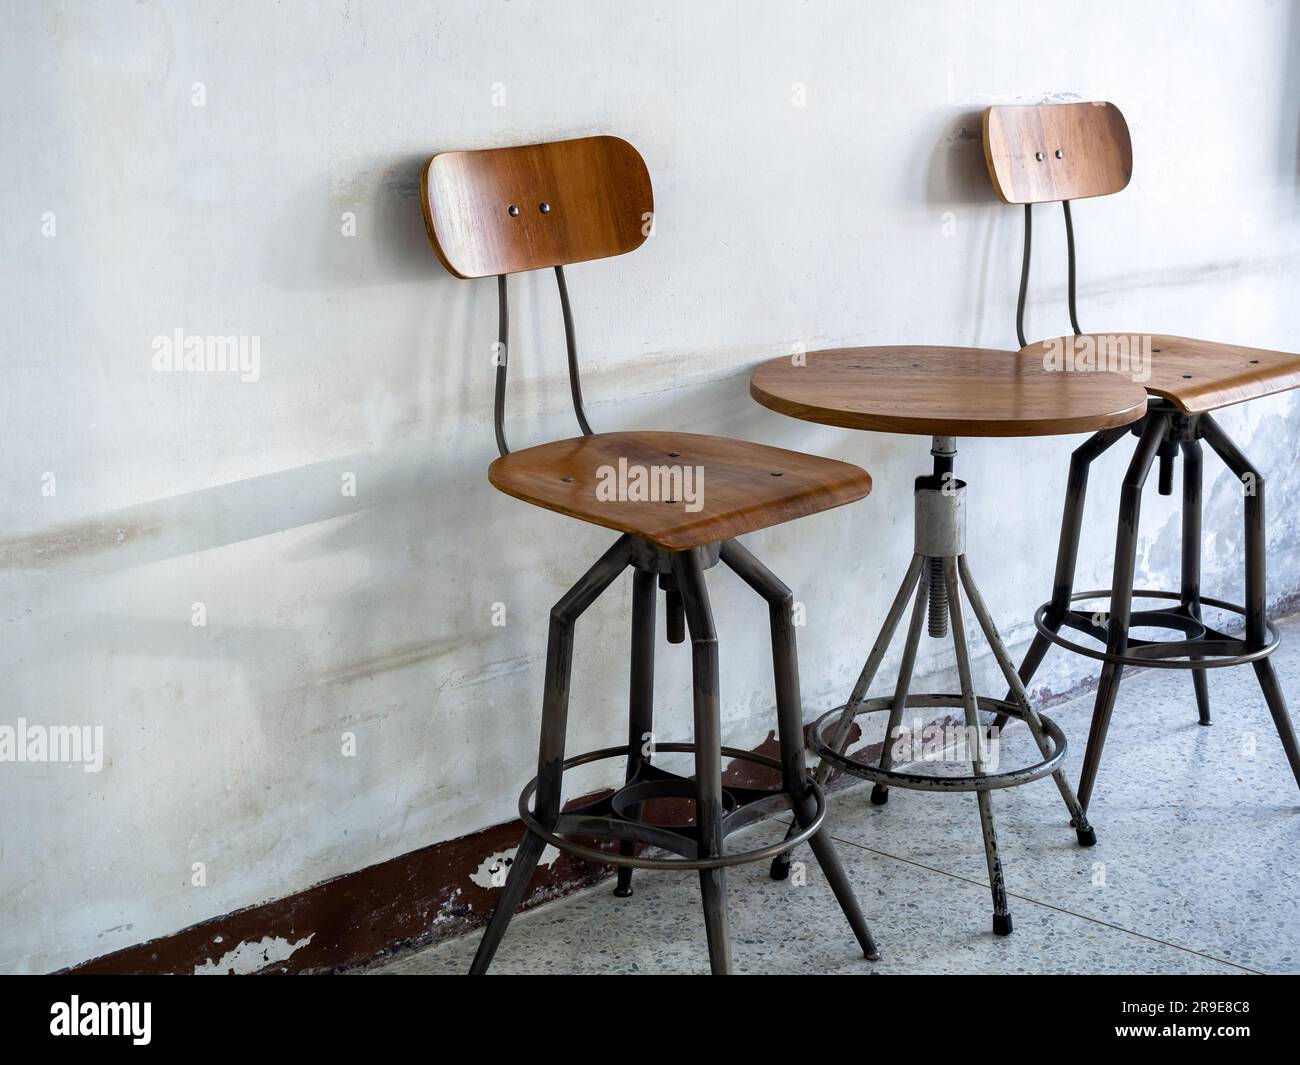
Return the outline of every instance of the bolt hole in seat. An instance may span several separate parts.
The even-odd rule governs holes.
[[[1251,663],[1296,780],[1300,785],[1300,748],[1270,656],[1278,643],[1276,628],[1266,619],[1265,480],[1211,415],[1219,408],[1300,387],[1300,356],[1266,349],[1128,330],[1084,333],[1079,324],[1076,299],[1076,254],[1071,200],[1116,194],[1128,186],[1134,167],[1130,130],[1118,107],[1108,102],[989,107],[984,115],[984,145],[988,171],[997,195],[1004,203],[1024,205],[1024,245],[1016,322],[1022,352],[1060,370],[1111,369],[1144,386],[1149,398],[1148,414],[1131,429],[1139,439],[1123,483],[1111,590],[1076,593],[1073,588],[1089,469],[1094,461],[1126,434],[1123,430],[1099,432],[1073,452],[1052,599],[1039,608],[1035,620],[1038,632],[1018,672],[1022,684],[1030,683],[1052,642],[1104,662],[1077,794],[1085,809],[1090,801],[1125,665],[1191,670],[1200,724],[1211,724],[1207,669]],[[1242,483],[1245,593],[1242,605],[1202,597],[1200,587],[1203,440]],[[1062,203],[1068,256],[1067,300],[1072,333],[1032,343],[1025,340],[1024,321],[1032,247],[1033,205],[1053,201]],[[1173,494],[1174,463],[1183,458],[1181,574],[1179,591],[1133,589],[1143,486],[1158,458],[1160,495]],[[1151,615],[1131,609],[1134,597],[1177,601],[1172,609],[1189,621],[1185,634],[1146,640],[1133,635]],[[1245,634],[1237,637],[1200,623],[1204,605],[1243,619]],[[1087,601],[1106,597],[1104,626],[1089,620]],[[1072,628],[1104,644],[1103,651],[1060,635],[1062,628]],[[1183,172],[1169,169],[1171,181]]]
[[[633,868],[692,870],[700,877],[711,970],[720,974],[732,970],[724,872],[730,865],[772,859],[784,843],[739,852],[726,846],[728,835],[772,813],[792,813],[799,839],[808,841],[865,957],[875,959],[878,952],[825,827],[825,797],[806,771],[791,592],[734,537],[862,499],[871,489],[870,476],[855,465],[744,441],[687,432],[594,432],[583,407],[574,324],[564,266],[634,251],[648,237],[654,210],[649,173],[638,151],[619,137],[599,136],[534,145],[434,155],[426,167],[421,192],[426,225],[440,262],[459,279],[496,277],[499,305],[494,424],[499,457],[489,467],[489,481],[499,490],[531,504],[618,532],[619,538],[551,609],[537,776],[525,786],[518,809],[526,830],[470,971],[486,973],[515,910],[522,904],[541,853],[548,844],[588,860],[619,866],[616,896],[629,897]],[[564,322],[572,405],[581,435],[512,452],[505,437],[505,408],[509,342],[508,274],[553,268]],[[772,639],[779,759],[722,746],[717,636],[704,573],[720,562],[767,602]],[[628,745],[566,757],[565,740],[575,627],[578,617],[629,567],[633,570]],[[656,751],[692,754],[694,775],[667,772],[643,746],[652,729],[655,622],[659,591],[664,593],[669,643],[692,639],[694,742],[654,744]],[[611,758],[626,759],[624,787],[578,806],[562,806],[564,770]],[[723,756],[780,770],[780,789],[722,787]],[[585,841],[606,840],[617,849],[599,850]],[[680,814],[664,824],[664,803]],[[670,856],[644,856],[647,845]]]

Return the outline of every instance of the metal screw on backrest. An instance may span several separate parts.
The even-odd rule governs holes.
[[[539,205],[539,211],[543,214],[550,214],[551,208],[549,202],[542,201]]]
[[[942,558],[933,557],[928,560],[929,573],[928,632],[932,638],[942,638],[947,635],[949,614],[948,597]]]
[[[508,214],[512,217],[518,217],[519,213],[519,209],[517,205],[511,204],[508,208]]]
[[[1035,153],[1035,157],[1036,161],[1043,161],[1044,157],[1043,153],[1040,151]]]
[[[1063,150],[1057,149],[1054,154],[1057,159],[1063,158]]]

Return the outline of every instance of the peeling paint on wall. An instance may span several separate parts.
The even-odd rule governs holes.
[[[487,856],[469,878],[472,883],[486,889],[492,889],[504,886],[505,878],[517,852],[517,847]],[[549,845],[544,849],[538,864],[550,867],[561,854],[557,848]]]
[[[269,965],[287,960],[297,950],[309,944],[314,937],[314,933],[294,942],[281,938],[270,937],[254,942],[244,942],[215,962],[211,962],[195,967],[194,975],[244,975],[254,973]]]

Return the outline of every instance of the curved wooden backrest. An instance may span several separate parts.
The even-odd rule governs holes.
[[[1132,174],[1132,147],[1128,127],[1119,109],[1108,102],[1058,104],[991,106],[984,113],[984,146],[987,165],[997,194],[1003,202],[1017,204],[1079,199],[1117,193],[1126,187]]]
[[[425,220],[437,254],[449,271],[463,279],[505,274],[592,260],[629,252],[642,245],[649,231],[654,200],[647,167],[633,145],[613,136],[598,136],[518,147],[434,154],[425,168],[421,191]]]

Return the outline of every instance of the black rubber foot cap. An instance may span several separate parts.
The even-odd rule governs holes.
[[[879,950],[874,948],[869,951],[864,951],[864,956],[866,960],[874,962],[879,960],[880,956]]]
[[[993,919],[993,929],[995,935],[1004,936],[1011,934],[1013,929],[1012,919],[1010,914],[994,914]]]
[[[871,801],[874,805],[881,806],[887,804],[889,796],[888,788],[878,783],[873,786],[871,794]]]
[[[1197,722],[1202,726],[1208,726],[1212,725],[1212,720],[1202,720]]]
[[[1095,831],[1091,826],[1086,829],[1077,829],[1076,833],[1079,844],[1084,847],[1091,847],[1096,845],[1097,840]]]
[[[789,877],[791,862],[789,857],[784,855],[780,855],[772,861],[769,872],[770,879],[777,881],[784,881]]]
[[[616,886],[613,892],[614,895],[619,898],[629,898],[633,896],[634,892],[633,888],[629,885],[627,886]]]

